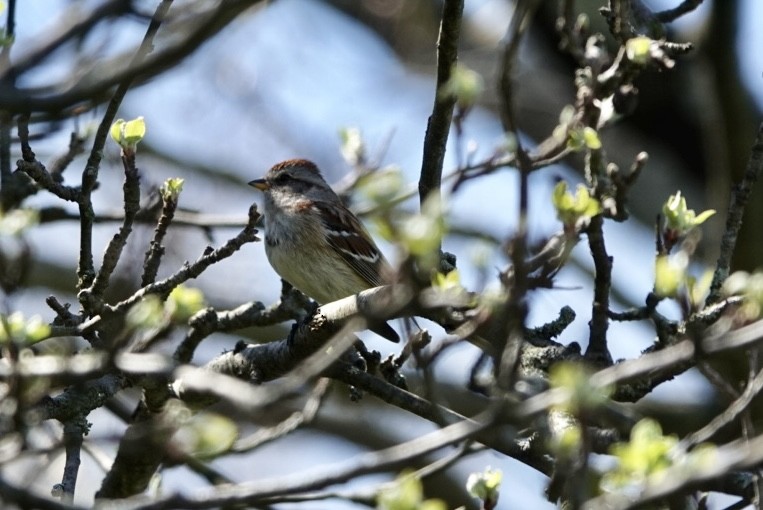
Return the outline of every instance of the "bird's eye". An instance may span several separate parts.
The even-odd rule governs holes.
[[[286,183],[290,180],[290,176],[286,173],[281,173],[274,178],[273,181],[275,184],[282,185]]]

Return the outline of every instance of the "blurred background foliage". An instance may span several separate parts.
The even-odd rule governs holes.
[[[649,171],[644,173],[634,188],[631,205],[633,213],[646,223],[652,223],[663,196],[649,190],[685,189],[692,196],[698,209],[711,208],[725,212],[731,187],[743,174],[763,103],[763,78],[759,64],[751,73],[758,82],[745,83],[742,66],[751,57],[756,43],[742,27],[745,19],[754,19],[759,10],[749,0],[706,1],[700,9],[669,28],[668,39],[693,42],[694,48],[671,72],[650,72],[641,74],[636,82],[640,97],[631,114],[615,129],[604,133],[608,156],[622,167],[626,167],[640,150],[647,150],[651,158]],[[519,67],[517,104],[522,130],[536,141],[545,139],[558,121],[558,112],[575,98],[571,78],[576,64],[569,55],[558,51],[559,41],[555,26],[559,11],[558,2],[543,2],[527,39],[526,55]],[[368,0],[364,1],[332,0],[331,4],[359,20],[382,37],[407,65],[422,72],[432,71],[436,55],[429,50],[436,43],[439,18],[438,3],[425,0]],[[511,9],[510,1],[473,2],[462,38],[460,60],[483,76],[488,84],[479,104],[495,112],[499,107],[497,77],[500,47],[496,43],[503,35],[501,24]],[[763,242],[758,225],[763,219],[763,190],[756,188],[750,202],[734,264],[740,269],[753,269],[760,266],[763,259]],[[594,31],[609,35],[604,18],[597,12],[604,3],[596,0],[576,1],[576,8],[587,15]],[[716,245],[724,226],[719,221],[706,234],[707,246]],[[675,7],[676,1],[644,1],[645,5],[655,11]],[[713,263],[716,253],[705,253],[705,260]],[[582,154],[574,167],[582,169]]]

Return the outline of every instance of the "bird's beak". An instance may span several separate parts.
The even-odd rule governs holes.
[[[261,191],[265,191],[269,189],[271,187],[270,186],[266,180],[261,178],[262,179],[257,179],[253,180],[248,183],[249,185],[254,187]]]

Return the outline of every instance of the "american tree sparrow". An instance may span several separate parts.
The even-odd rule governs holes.
[[[305,159],[294,159],[279,163],[272,167],[263,178],[250,181],[250,185],[264,192],[265,249],[268,260],[280,277],[320,304],[329,303],[385,283],[384,276],[391,274],[388,263],[357,217],[343,205],[340,199],[326,182],[315,164]],[[371,329],[392,341],[400,341],[396,332],[385,323]]]

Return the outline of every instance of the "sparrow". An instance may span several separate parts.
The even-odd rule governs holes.
[[[327,183],[314,163],[304,159],[292,159],[277,164],[270,169],[263,178],[253,180],[248,183],[264,193],[265,252],[269,262],[279,276],[319,304],[325,304],[385,284],[385,276],[392,274],[389,264],[358,218],[347,208]],[[388,324],[375,324],[371,329],[392,341],[399,342],[399,336]]]

